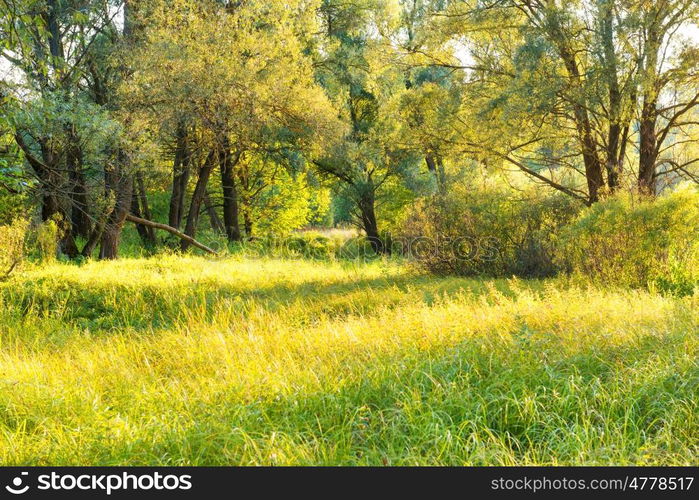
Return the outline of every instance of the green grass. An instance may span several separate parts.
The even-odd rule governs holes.
[[[0,463],[7,464],[181,465],[190,464],[464,464],[487,465],[550,464],[697,464],[699,430],[697,419],[699,297],[669,298],[645,292],[571,288],[563,282],[490,281],[420,276],[395,263],[353,264],[231,258],[214,261],[194,257],[160,256],[76,265],[55,263],[26,271],[0,287]]]

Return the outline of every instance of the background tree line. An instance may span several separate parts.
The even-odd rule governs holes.
[[[203,225],[234,243],[310,225],[330,226],[346,222],[360,226],[376,254],[392,251],[385,230],[397,228],[405,234],[435,232],[438,236],[468,224],[464,212],[483,222],[493,207],[459,206],[465,200],[503,200],[514,193],[560,194],[560,204],[522,195],[518,209],[496,223],[499,229],[527,219],[520,209],[540,211],[531,231],[552,232],[550,221],[567,205],[591,206],[624,192],[650,199],[682,181],[699,182],[699,45],[696,35],[699,7],[695,0],[400,0],[195,1],[191,0],[0,0],[0,47],[4,60],[0,74],[0,213],[6,223],[20,214],[56,224],[60,251],[66,257],[117,258],[124,224],[134,222],[143,246],[153,249],[163,242],[156,229],[174,234],[182,251],[193,245],[211,251],[197,239]],[[484,185],[499,186],[483,195]],[[516,228],[503,235],[514,239]]]

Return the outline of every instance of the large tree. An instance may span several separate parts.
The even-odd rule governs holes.
[[[314,82],[310,58],[305,53],[305,42],[299,34],[314,31],[315,18],[308,15],[306,2],[257,1],[229,2],[179,0],[175,2],[152,2],[142,21],[145,26],[145,41],[134,57],[137,70],[125,91],[135,112],[154,123],[172,156],[173,166],[169,225],[179,227],[186,214],[185,233],[194,237],[212,174],[218,169],[223,203],[223,224],[229,241],[241,240],[238,182],[244,181],[247,164],[240,162],[256,155],[268,155],[290,149],[309,152],[332,136],[339,125],[321,88]],[[185,201],[190,176],[194,178],[195,185],[186,210]]]
[[[697,105],[697,42],[682,37],[684,31],[698,22],[698,4],[690,0],[651,2],[643,0],[581,0],[569,2],[550,0],[493,0],[489,1],[453,2],[435,16],[437,29],[448,38],[458,35],[468,42],[462,58],[443,62],[446,67],[461,67],[467,70],[470,92],[462,114],[462,142],[469,151],[494,157],[523,171],[534,178],[590,204],[598,200],[603,193],[615,191],[625,184],[648,193],[655,192],[656,180],[670,169],[661,169],[662,163],[674,163],[673,146],[685,136],[686,118]]]
[[[397,11],[392,3],[369,0],[350,3],[331,0],[323,0],[319,13],[324,26],[318,41],[317,77],[327,91],[347,129],[344,137],[313,160],[319,171],[335,180],[339,191],[350,199],[355,220],[364,231],[375,253],[383,253],[388,250],[382,240],[377,215],[377,206],[391,181],[399,180],[413,170],[420,156],[413,150],[395,141],[398,124],[391,104],[393,99],[405,90],[405,81],[401,69],[393,63],[393,49],[385,44],[384,35],[396,29]]]
[[[120,232],[130,205],[132,184],[130,140],[126,131],[128,124],[120,121],[116,89],[128,70],[122,59],[130,31],[128,1],[31,0],[5,0],[0,5],[0,31],[3,37],[2,56],[10,66],[13,77],[5,83],[5,96],[13,103],[12,121],[16,143],[21,150],[41,200],[41,219],[57,221],[61,234],[60,250],[71,258],[81,254],[89,256],[99,243],[102,258],[116,257]],[[86,240],[82,250],[78,248],[77,237]]]

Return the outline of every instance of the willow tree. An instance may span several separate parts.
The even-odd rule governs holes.
[[[692,141],[692,129],[697,123],[696,113],[699,109],[699,40],[682,39],[682,29],[693,25],[695,29],[699,27],[699,4],[694,0],[671,0],[660,2],[626,2],[621,9],[638,41],[630,50],[638,66],[638,86],[639,110],[638,117],[639,151],[638,183],[641,190],[647,193],[656,193],[659,178],[671,172],[686,174],[686,169],[697,161],[696,157],[684,161],[677,156],[684,142]]]
[[[339,125],[321,88],[315,83],[311,62],[305,52],[305,40],[299,35],[315,31],[315,17],[309,12],[307,2],[258,1],[232,2],[178,0],[174,2],[149,3],[142,22],[146,26],[143,46],[135,55],[136,72],[124,91],[130,101],[133,111],[151,122],[174,153],[170,213],[170,225],[178,226],[185,213],[185,199],[190,171],[195,180],[185,222],[185,234],[194,237],[211,175],[217,170],[220,176],[223,199],[223,222],[229,241],[239,240],[242,234],[239,221],[237,174],[246,155],[292,148],[303,151],[314,151],[334,134]]]
[[[398,18],[397,3],[367,0],[350,3],[332,0],[324,0],[319,11],[323,27],[317,40],[317,77],[330,97],[341,119],[346,125],[347,133],[336,143],[314,159],[317,169],[323,174],[335,180],[337,189],[352,200],[351,211],[357,223],[364,231],[374,251],[379,254],[388,251],[380,235],[377,206],[387,194],[387,187],[413,170],[419,158],[414,151],[396,142],[397,121],[391,105],[392,99],[406,88],[401,69],[391,61],[392,48],[385,44],[384,33],[396,30]]]
[[[396,30],[385,34],[388,42],[393,49],[387,62],[395,65],[404,75],[405,89],[394,98],[394,113],[400,125],[400,131],[395,140],[424,157],[425,164],[439,193],[444,194],[448,188],[445,162],[450,158],[457,162],[461,159],[455,146],[457,140],[455,123],[463,97],[464,74],[459,67],[450,67],[445,61],[456,61],[457,46],[451,39],[442,37],[433,30],[433,19],[444,7],[443,0],[400,0],[400,19]]]
[[[625,186],[647,192],[655,192],[655,179],[662,175],[663,152],[671,162],[672,145],[682,141],[685,118],[697,104],[697,42],[683,38],[683,29],[697,23],[697,3],[690,0],[651,2],[643,0],[580,0],[569,2],[549,0],[494,0],[450,3],[435,27],[447,37],[461,36],[468,41],[468,56],[450,63],[465,69],[471,92],[462,114],[464,145],[474,151],[493,156],[521,170],[538,180],[590,204],[604,194]]]
[[[111,217],[119,201],[91,206],[94,192],[110,191],[108,171],[116,169],[126,159],[120,140],[119,124],[112,113],[116,107],[109,97],[114,80],[102,80],[98,92],[94,76],[101,73],[123,41],[123,28],[116,19],[123,14],[123,2],[56,0],[5,0],[0,5],[0,33],[4,42],[0,50],[14,77],[7,80],[2,91],[13,110],[11,114],[15,140],[22,153],[27,166],[27,172],[36,182],[43,220],[57,219],[62,234],[60,248],[67,256],[74,257],[79,253],[76,236],[88,240],[81,252],[89,256],[96,243],[101,241],[103,247],[112,246],[104,240],[107,234],[112,234],[111,224],[99,222]],[[110,256],[111,250],[102,253]]]

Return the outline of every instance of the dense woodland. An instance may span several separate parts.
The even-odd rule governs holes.
[[[695,189],[699,176],[699,4],[694,0],[491,0],[221,1],[3,0],[0,4],[2,66],[0,90],[0,215],[5,225],[18,220],[51,225],[63,258],[117,258],[124,225],[134,223],[144,248],[173,247],[212,250],[196,239],[204,232],[222,235],[233,245],[302,228],[357,225],[376,254],[406,251],[397,238],[490,238],[518,254],[490,273],[548,274],[569,267],[578,249],[593,267],[619,253],[618,247],[594,255],[597,242],[585,247],[582,227],[570,237],[560,259],[563,230],[586,210],[592,219],[616,215],[628,221],[611,230],[613,240],[642,205],[684,186],[681,233],[696,228]],[[421,250],[430,269],[468,273],[485,267],[478,259],[460,259],[430,247]],[[663,215],[650,217],[672,233]]]

